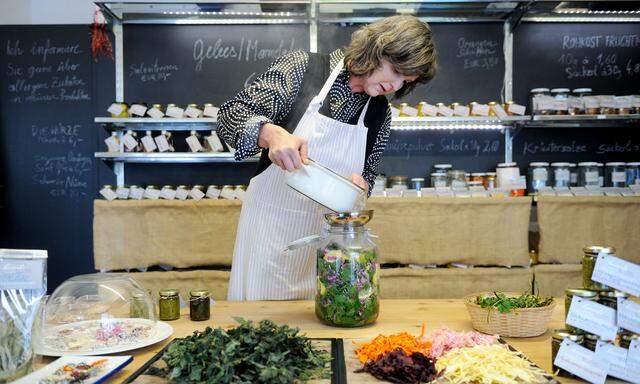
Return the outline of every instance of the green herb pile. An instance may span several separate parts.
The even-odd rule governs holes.
[[[510,297],[501,292],[494,292],[492,296],[477,296],[475,302],[475,303],[483,308],[496,308],[502,313],[507,313],[513,309],[522,308],[534,308],[549,306],[553,301],[553,297],[543,297],[535,295],[523,293],[523,294],[517,297]]]
[[[206,328],[203,332],[197,331],[192,335],[183,339],[179,339],[172,343],[162,357],[168,367],[163,371],[163,375],[172,383],[290,383],[315,379],[330,379],[330,357],[329,352],[315,349],[308,338],[298,335],[299,330],[285,325],[279,326],[268,320],[263,320],[256,326],[250,321],[239,318],[234,319],[241,324],[237,327],[229,330]]]

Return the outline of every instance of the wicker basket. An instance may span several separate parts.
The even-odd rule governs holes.
[[[474,303],[477,296],[486,296],[493,295],[493,292],[483,292],[464,297],[464,301],[472,321],[473,328],[478,331],[489,334],[496,334],[507,337],[532,337],[542,335],[548,328],[548,324],[551,319],[555,305],[555,301],[548,306],[537,308],[526,308],[514,309],[507,313],[500,313],[498,309],[494,308],[483,308]],[[505,292],[506,296],[520,296],[520,293]]]

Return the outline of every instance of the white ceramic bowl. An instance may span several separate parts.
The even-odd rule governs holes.
[[[293,172],[287,172],[286,179],[287,185],[311,199],[328,208],[336,212],[347,212],[364,208],[365,192],[363,189],[352,182],[329,169],[310,159],[309,164],[305,165],[301,168]]]

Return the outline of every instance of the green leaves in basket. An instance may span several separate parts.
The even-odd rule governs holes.
[[[541,297],[541,296],[524,293],[517,297],[510,297],[501,292],[493,292],[493,296],[477,296],[475,302],[475,303],[483,308],[496,308],[502,313],[509,313],[512,309],[525,308],[535,308],[544,307],[550,305],[553,301],[553,297]]]

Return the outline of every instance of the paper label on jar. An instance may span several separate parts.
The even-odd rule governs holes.
[[[626,173],[624,172],[612,172],[612,182],[617,183],[622,183],[626,182]]]
[[[170,150],[170,146],[167,139],[165,135],[161,134],[161,135],[155,137],[155,141],[157,145],[159,152],[166,152]]]
[[[526,110],[525,106],[524,106],[517,104],[510,104],[508,107],[508,112],[513,113],[511,114],[519,115],[521,116],[525,114]]]
[[[631,370],[636,373],[640,372],[640,339],[633,339],[630,344],[627,355],[627,367]]]
[[[474,104],[472,108],[472,114],[480,116],[488,116],[489,114],[489,106],[485,104]]]
[[[189,191],[185,189],[177,189],[176,192],[175,198],[181,200],[186,200],[189,194]]]
[[[588,171],[584,173],[585,177],[585,182],[588,183],[593,184],[597,184],[599,179],[599,173],[596,171]]]
[[[232,189],[227,189],[229,188],[221,190],[220,198],[232,200],[236,198],[235,191]]]
[[[118,195],[112,189],[108,188],[104,188],[99,191],[99,192],[106,200],[110,201],[114,200],[118,198]]]
[[[570,179],[572,184],[577,184],[578,182],[578,173],[576,172],[571,172],[570,175]]]
[[[549,98],[540,98],[535,100],[537,100],[536,111],[546,110],[550,110],[554,109],[555,103],[554,105],[554,100]]]
[[[145,152],[154,152],[157,148],[157,147],[154,140],[151,136],[146,136],[142,137],[141,141],[143,145]]]
[[[110,113],[117,116],[118,115],[119,115],[123,112],[124,108],[124,107],[122,104],[118,103],[112,103],[107,110]]]
[[[198,118],[202,117],[203,111],[197,108],[192,107],[188,107],[185,111],[184,113],[189,117],[192,118]]]
[[[192,152],[199,152],[203,150],[203,148],[199,140],[196,136],[190,136],[186,138],[187,145],[188,144],[191,151]]]
[[[147,113],[150,117],[157,119],[163,118],[164,117],[164,113],[160,110],[157,108],[152,108],[148,110]]]
[[[441,106],[437,108],[439,114],[440,114],[446,117],[449,117],[453,116],[453,110],[450,108],[445,106]]]
[[[220,196],[220,189],[218,188],[210,187],[207,189],[206,196],[207,198],[214,199],[218,199]]]
[[[455,107],[453,111],[455,116],[465,117],[469,116],[469,107],[459,105]]]
[[[609,363],[608,375],[632,382],[632,373],[627,374],[626,370],[627,350],[625,349],[603,341],[598,341],[596,345],[595,355],[597,359]]]
[[[148,108],[143,105],[139,104],[133,104],[130,108],[129,110],[132,116],[133,115],[139,116],[141,117],[145,116],[147,109]]]
[[[142,199],[144,194],[145,190],[141,188],[132,188],[130,189],[129,198],[132,199],[138,200]]]
[[[130,191],[129,188],[123,187],[122,186],[116,188],[116,193],[119,199],[125,200],[129,198]]]
[[[557,169],[554,171],[555,179],[558,181],[563,181],[570,182],[570,170],[566,169]]]
[[[534,168],[533,171],[533,179],[537,181],[545,181],[545,183],[548,179],[548,173],[546,169],[542,168]]]
[[[567,111],[568,109],[568,102],[566,101],[555,100],[553,103],[553,105],[552,109],[556,111]]]
[[[491,108],[498,118],[504,118],[508,117],[508,115],[502,106],[498,104],[494,105]]]
[[[207,117],[217,118],[217,113],[218,115],[219,108],[212,106],[206,106],[202,114]]]
[[[201,200],[205,195],[205,193],[198,189],[194,188],[190,191],[189,196],[194,200]]]
[[[121,148],[119,143],[117,137],[111,136],[104,140],[104,141],[107,146],[108,152],[121,152]]]
[[[160,192],[160,193],[159,197],[166,200],[171,200],[175,199],[176,195],[176,191],[173,189],[167,188],[163,188]]]
[[[246,191],[242,189],[237,189],[233,192],[235,192],[235,195],[238,200],[243,201],[246,193]]]
[[[421,108],[421,110],[422,114],[428,116],[433,117],[437,116],[438,110],[439,109],[435,106],[430,104],[423,104]]]
[[[128,133],[123,136],[123,142],[127,149],[131,151],[132,151],[136,149],[138,145],[138,141],[135,139],[131,133]]]
[[[640,296],[640,265],[624,260],[612,255],[601,255],[598,256],[592,277],[592,280],[596,281],[623,292],[636,296]]]
[[[617,334],[618,328],[616,321],[616,311],[610,307],[574,296],[571,301],[570,308],[565,323],[588,332],[599,336],[604,340],[615,340]]]
[[[598,98],[586,96],[581,98],[584,103],[585,109],[592,109],[596,108],[596,109],[600,107],[600,104]]]
[[[593,384],[604,384],[605,382],[609,366],[608,362],[597,358],[594,352],[572,341],[564,339],[561,344],[553,364],[558,367],[579,377]]]
[[[400,116],[400,111],[399,109],[394,107],[390,107],[392,118],[396,118]]]
[[[170,117],[177,118],[183,118],[184,116],[184,109],[177,107],[173,106],[171,107],[167,107],[165,114]]]
[[[224,148],[220,139],[216,133],[217,132],[212,132],[211,135],[207,136],[206,139],[211,149],[215,152],[220,152],[224,151]]]
[[[434,183],[434,187],[437,188],[446,188],[447,186],[447,181],[445,180],[435,180]]]
[[[146,188],[148,189],[145,189],[143,197],[147,199],[151,199],[153,200],[158,199],[160,195],[160,191],[159,191],[156,189],[152,189]]]
[[[625,329],[637,334],[640,334],[640,304],[624,298],[618,298],[617,301],[617,322],[618,326]]]
[[[414,117],[418,115],[418,111],[416,108],[409,106],[404,106],[402,110],[403,114],[410,117]]]

